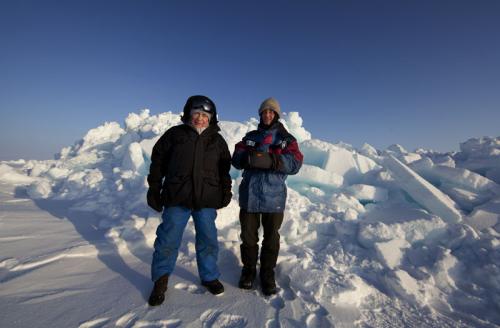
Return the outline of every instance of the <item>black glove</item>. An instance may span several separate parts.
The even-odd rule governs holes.
[[[147,194],[147,202],[149,206],[153,209],[158,212],[162,212],[163,206],[161,200],[161,196],[160,191],[152,188],[149,188]]]
[[[264,169],[268,169],[272,168],[273,164],[273,160],[270,154],[266,152],[262,152],[254,151],[248,154],[248,164],[250,168]]]
[[[230,192],[224,194],[222,202],[222,206],[220,207],[224,207],[228,206],[231,201],[232,197],[232,193]]]
[[[274,171],[278,171],[282,167],[282,163],[280,155],[275,153],[271,153],[270,156],[272,160],[272,164],[271,169]]]

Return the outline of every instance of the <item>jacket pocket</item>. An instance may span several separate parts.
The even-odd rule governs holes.
[[[203,182],[202,197],[202,202],[205,207],[214,208],[221,208],[223,200],[222,189],[221,185],[219,180],[212,178],[204,178]]]
[[[165,186],[162,193],[165,200],[167,204],[174,204],[181,202],[189,197],[191,192],[191,187],[189,181],[190,181],[189,176],[175,176],[170,178],[165,182]]]

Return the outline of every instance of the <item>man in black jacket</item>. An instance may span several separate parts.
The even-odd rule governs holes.
[[[188,98],[181,119],[183,124],[173,127],[166,131],[153,147],[150,170],[148,177],[149,188],[147,196],[148,205],[160,213],[163,209],[162,222],[157,228],[151,272],[154,287],[149,300],[150,306],[159,305],[163,302],[168,282],[168,278],[174,269],[183,233],[190,216],[193,217],[196,233],[196,255],[199,275],[204,286],[213,294],[218,295],[223,293],[224,289],[218,279],[220,275],[217,265],[218,247],[215,221],[217,214],[216,210],[228,205],[232,196],[230,171],[231,157],[226,143],[219,131],[215,104],[206,96],[193,96]]]

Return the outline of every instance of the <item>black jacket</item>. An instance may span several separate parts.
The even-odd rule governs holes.
[[[151,196],[159,201],[161,206],[184,206],[192,209],[209,208],[220,208],[228,205],[231,199],[231,178],[229,174],[231,163],[231,157],[226,142],[219,133],[220,129],[215,122],[211,124],[199,135],[191,126],[184,124],[173,127],[166,131],[153,147],[151,159],[150,172],[148,179],[150,189],[148,193],[148,204]]]

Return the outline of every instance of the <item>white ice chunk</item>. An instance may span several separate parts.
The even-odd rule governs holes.
[[[157,136],[157,137],[150,139],[145,139],[140,142],[141,147],[145,157],[149,159],[151,158],[152,150],[157,141],[159,140],[160,136]]]
[[[378,157],[378,153],[377,151],[374,147],[367,143],[364,143],[359,151],[360,153],[361,154],[372,159]]]
[[[344,219],[349,220],[353,220],[358,218],[358,214],[365,212],[365,209],[361,203],[353,196],[342,193],[334,193],[330,199],[333,210],[340,213],[344,213]]]
[[[39,180],[34,182],[28,187],[27,192],[29,196],[33,199],[44,199],[49,198],[52,194],[52,187],[49,181],[42,179],[44,180]]]
[[[128,151],[126,152],[122,162],[122,167],[124,170],[141,171],[145,170],[145,166],[143,154],[142,149],[140,143],[135,142],[128,145]]]
[[[69,169],[61,167],[54,167],[50,169],[49,169],[47,173],[50,178],[55,179],[61,179],[65,178],[69,175],[70,171]]]
[[[380,260],[384,265],[393,270],[400,265],[404,254],[404,250],[410,247],[410,244],[406,240],[402,239],[395,239],[385,242],[375,243],[374,247]]]
[[[288,181],[292,183],[304,183],[321,186],[329,186],[335,188],[337,188],[342,185],[343,181],[343,177],[336,174],[315,166],[304,164],[296,175],[289,176]]]
[[[433,270],[434,279],[437,287],[444,291],[451,292],[457,289],[455,281],[456,276],[459,271],[460,270],[456,270],[460,263],[456,257],[452,255],[450,249],[441,249],[442,253],[438,256],[439,258],[434,264]],[[475,261],[471,261],[472,264]]]
[[[288,131],[296,138],[298,142],[300,142],[311,139],[311,133],[306,130],[302,125],[303,121],[298,112],[291,112],[287,113],[282,113],[282,119],[284,124]]]
[[[388,192],[385,188],[377,187],[371,185],[361,184],[355,184],[350,186],[345,190],[359,200],[361,201],[380,202],[386,201],[388,198]]]
[[[338,294],[333,296],[331,301],[333,304],[337,304],[341,306],[350,305],[357,306],[361,305],[364,299],[369,296],[375,293],[375,289],[364,281],[363,279],[356,275],[354,275],[348,280],[351,285],[352,289],[341,290]]]
[[[457,166],[463,167],[475,172],[484,173],[492,169],[500,168],[500,137],[484,137],[480,138],[473,138],[466,141],[467,142],[460,143],[461,152],[455,155],[455,159],[457,162]]]
[[[497,198],[483,205],[476,207],[472,213],[467,217],[465,218],[465,222],[476,229],[480,231],[490,227],[494,227],[496,224],[500,223],[500,198]]]
[[[394,144],[390,146],[383,153],[392,155],[397,158],[401,161],[406,164],[408,164],[421,159],[422,158],[420,154],[415,153],[411,153],[409,152],[399,144]]]
[[[150,115],[149,109],[142,109],[139,114],[133,113],[129,114],[125,121],[126,129],[128,133],[136,133],[142,138],[151,138],[157,135],[163,134],[167,129],[180,123],[180,119],[181,115],[177,113],[167,112],[161,113],[157,115]]]
[[[500,184],[500,167],[496,168],[490,169],[486,171],[486,177],[491,180],[496,182],[496,183]]]
[[[488,192],[493,194],[500,195],[500,185],[481,175],[466,169],[439,165],[434,165],[431,160],[428,158],[417,163],[412,163],[411,167],[422,176],[428,180],[444,183],[475,192]]]
[[[425,290],[421,288],[417,280],[411,276],[404,270],[396,270],[393,275],[386,276],[385,281],[389,289],[394,291],[401,296],[410,301],[421,304],[425,304],[426,302]]]
[[[465,210],[470,211],[475,207],[485,202],[490,198],[488,195],[482,194],[468,190],[463,189],[447,183],[440,184],[440,190],[441,190],[452,198],[460,207],[460,208]]]
[[[443,193],[412,170],[407,166],[389,154],[383,161],[383,165],[390,170],[396,181],[400,186],[404,190],[418,203],[431,212],[441,217],[448,222],[461,222],[462,216],[455,202],[449,197]]]
[[[15,169],[8,165],[4,164],[0,164],[0,181],[17,185],[25,185],[33,183],[36,179],[37,178],[30,177],[17,172]]]
[[[339,148],[335,150],[329,150],[324,161],[323,168],[327,171],[344,177],[347,182],[351,181],[355,181],[367,172],[379,167],[373,160],[356,152],[342,148]]]
[[[320,167],[323,167],[325,161],[329,150],[336,150],[340,148],[336,146],[324,141],[316,139],[310,139],[312,140],[307,140],[299,144],[300,149],[304,156],[304,164],[307,164]]]
[[[102,147],[106,146],[111,145],[117,141],[125,132],[120,126],[117,122],[107,122],[102,125],[96,128],[89,130],[82,140],[80,145],[77,150],[80,153],[88,150],[94,147]]]

